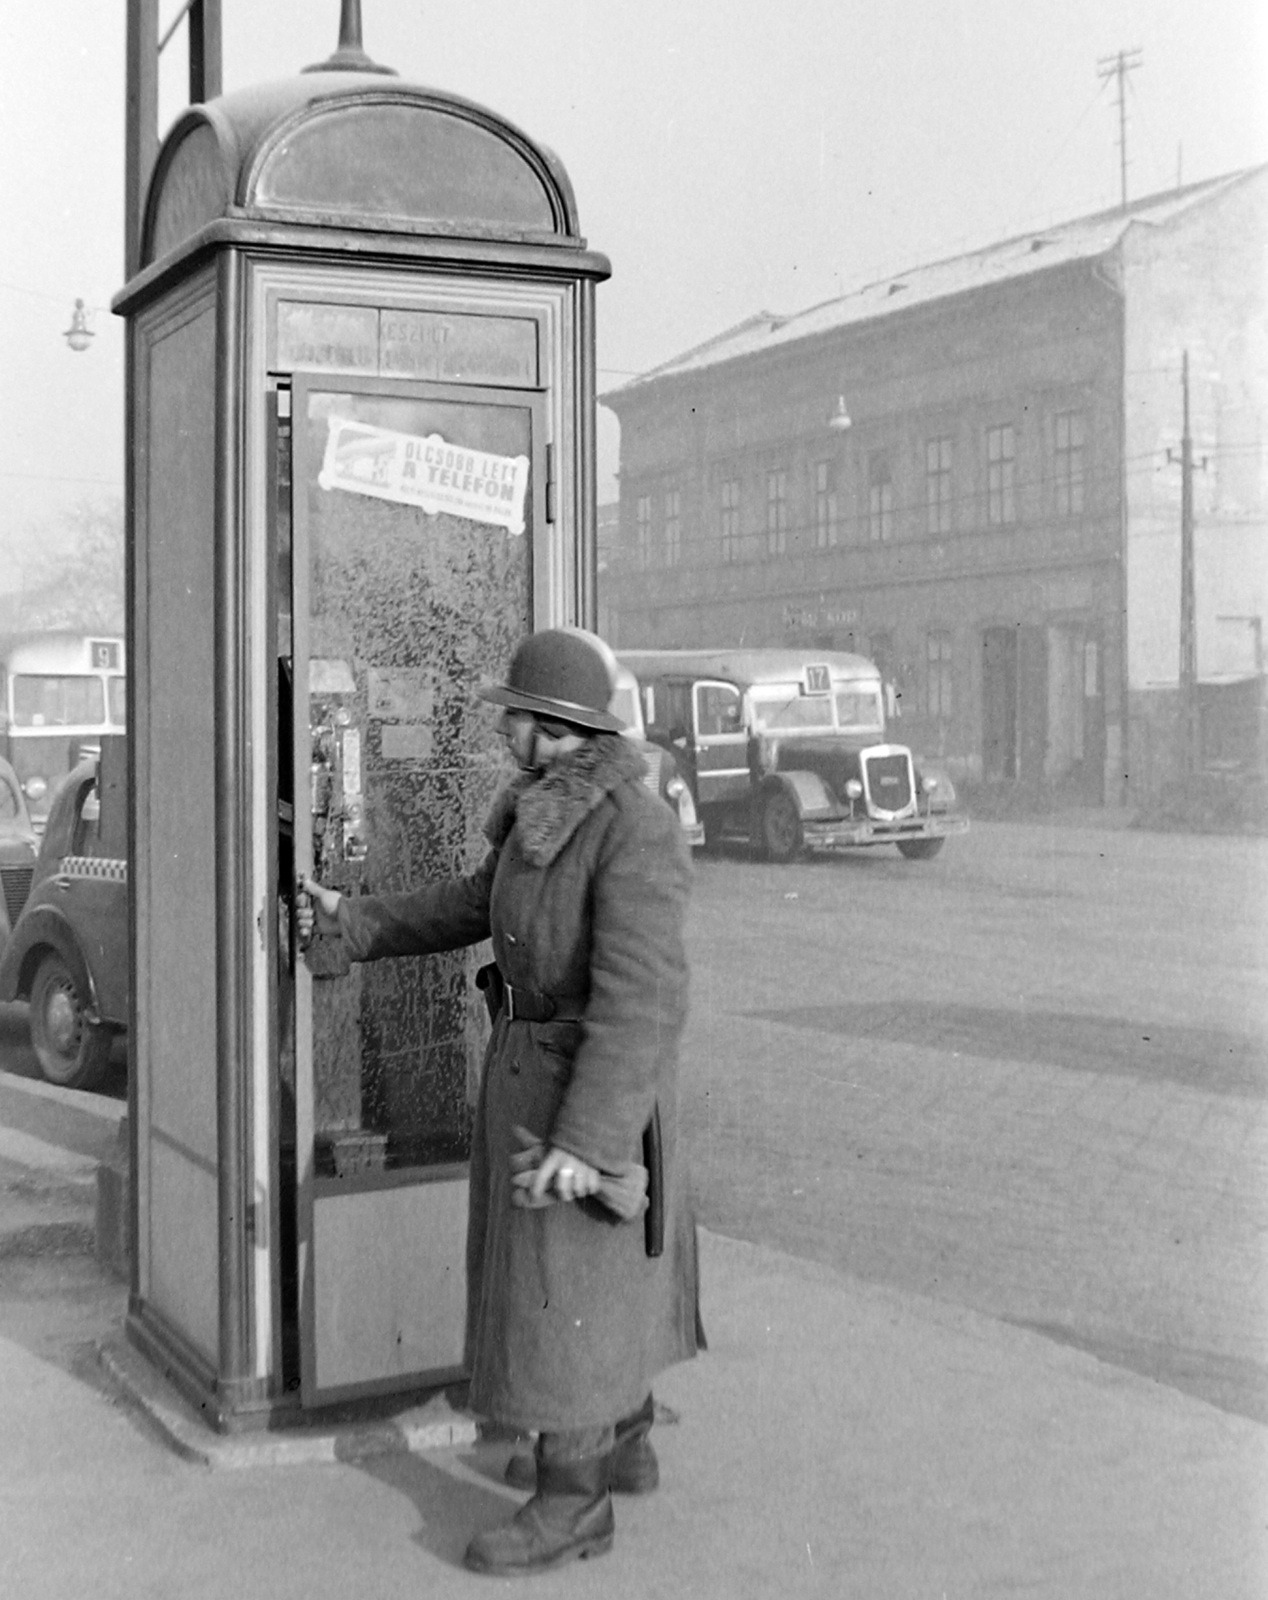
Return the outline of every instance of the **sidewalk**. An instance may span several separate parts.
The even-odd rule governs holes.
[[[869,1284],[745,1243],[705,1233],[701,1256],[708,1354],[663,1376],[656,1393],[682,1420],[656,1430],[663,1489],[647,1499],[617,1502],[618,1538],[612,1555],[537,1579],[535,1592],[619,1600],[765,1600],[769,1597],[1059,1597],[1063,1600],[1258,1600],[1268,1589],[1268,1429],[1095,1359],[974,1313]],[[267,1434],[256,1460],[189,1461],[112,1379],[99,1351],[117,1349],[125,1292],[86,1255],[69,1247],[55,1256],[0,1251],[0,1594],[28,1600],[154,1596],[444,1600],[500,1592],[507,1583],[469,1575],[459,1563],[468,1536],[509,1514],[518,1500],[499,1482],[508,1447],[467,1442],[422,1451],[384,1440],[354,1458],[267,1465]]]

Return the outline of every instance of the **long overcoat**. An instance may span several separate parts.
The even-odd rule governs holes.
[[[497,1018],[487,1052],[473,1134],[467,1249],[466,1359],[471,1375],[470,1403],[476,1412],[517,1428],[557,1431],[609,1424],[638,1407],[658,1370],[696,1353],[698,1286],[695,1230],[677,1142],[677,1057],[688,997],[683,925],[690,875],[689,853],[673,810],[644,786],[642,757],[621,736],[595,735],[532,781],[520,779],[499,797],[487,828],[492,849],[475,873],[409,893],[340,901],[340,929],[353,960],[433,953],[491,937],[497,966],[510,986],[556,999],[570,1019],[541,1023]],[[641,1159],[641,1138],[654,1106],[659,1106],[664,1146],[665,1254],[648,1258],[642,1221],[619,1222],[594,1199],[530,1209],[511,1206],[511,1179],[516,1125],[606,1171]]]

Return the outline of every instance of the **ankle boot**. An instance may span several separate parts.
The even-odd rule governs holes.
[[[651,1393],[638,1410],[618,1422],[615,1427],[616,1441],[612,1459],[610,1486],[613,1492],[639,1495],[653,1492],[659,1484],[658,1458],[648,1436],[654,1421],[654,1402]],[[505,1470],[505,1480],[511,1487],[525,1491],[533,1490],[536,1483],[535,1457],[525,1452],[511,1455]]]
[[[543,1459],[539,1446],[535,1459],[536,1493],[507,1523],[474,1537],[464,1557],[468,1569],[491,1575],[511,1575],[545,1571],[575,1559],[585,1559],[608,1552],[614,1539],[614,1519],[609,1486],[611,1455],[606,1454],[562,1462]]]

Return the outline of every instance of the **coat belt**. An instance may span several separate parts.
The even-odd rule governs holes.
[[[495,964],[489,964],[479,969],[476,975],[477,986],[483,991],[491,1022],[504,1012],[508,1021],[524,1021],[536,1023],[581,1020],[587,1002],[580,996],[551,996],[533,992],[507,982]]]

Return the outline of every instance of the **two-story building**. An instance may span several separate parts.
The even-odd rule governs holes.
[[[902,736],[971,781],[1019,783],[1096,803],[1146,797],[1176,771],[1180,672],[1182,359],[1188,352],[1194,468],[1196,671],[1207,700],[1240,681],[1253,708],[1262,684],[1261,618],[1268,609],[1266,484],[1268,166],[1190,186],[907,272],[788,317],[761,313],[602,397],[621,422],[619,533],[602,578],[604,620],[618,647],[775,644],[858,650],[875,658],[901,693]]]

